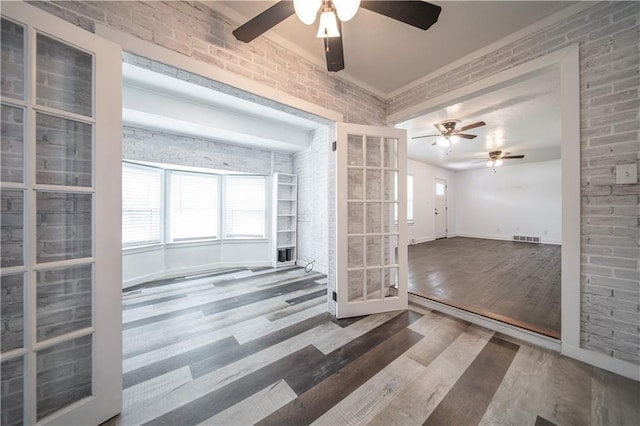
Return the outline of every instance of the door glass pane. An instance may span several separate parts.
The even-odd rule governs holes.
[[[0,312],[1,322],[1,349],[3,353],[15,349],[23,347],[24,317],[24,287],[23,282],[24,278],[24,274],[14,274],[0,277],[1,287]]]
[[[384,143],[383,153],[384,159],[384,167],[389,168],[397,168],[397,139],[384,138]]]
[[[350,168],[348,171],[347,194],[349,200],[363,200],[363,174],[362,169],[356,169]]]
[[[38,192],[36,198],[37,218],[36,222],[37,230],[37,263],[68,259],[88,257],[92,257],[92,194],[77,194],[46,192]]]
[[[38,113],[36,117],[36,183],[42,184],[91,187],[92,183],[92,125],[52,116],[46,114]]]
[[[363,233],[363,203],[349,202],[348,205],[348,233],[351,234]]]
[[[367,243],[366,241],[367,258],[366,262],[367,266],[377,266],[381,265],[381,236],[370,236],[366,237]]]
[[[384,200],[389,201],[398,201],[398,184],[397,186],[398,173],[395,171],[384,171]]]
[[[370,167],[377,167],[381,166],[381,137],[366,136],[366,165]]]
[[[37,340],[41,341],[91,326],[92,312],[92,264],[37,272]]]
[[[23,265],[23,251],[24,231],[23,227],[24,219],[24,193],[20,190],[6,190],[0,190],[1,207],[0,212],[1,219],[0,226],[2,237],[0,248],[1,259],[0,263],[2,267],[20,266]]]
[[[392,268],[385,268],[383,271],[383,287],[385,291],[385,297],[397,297],[388,290],[392,287],[397,287],[398,285],[397,278],[398,274],[398,270],[397,266]]]
[[[38,104],[86,116],[92,116],[92,100],[93,59],[91,55],[42,34],[37,34],[37,84],[36,95]]]
[[[363,237],[348,237],[348,267],[351,268],[358,267],[362,267],[364,263],[364,254]]]
[[[13,359],[1,362],[0,368],[1,396],[2,409],[1,412],[1,425],[23,425],[23,419],[24,383],[24,357],[19,357]]]
[[[396,227],[395,223],[395,219],[397,208],[397,203],[384,203],[383,208],[383,232],[386,233],[395,232]]]
[[[349,166],[362,166],[363,146],[362,148],[363,137],[358,135],[353,135],[349,134],[348,137],[348,154],[347,154]]]
[[[23,125],[23,110],[20,108],[2,105],[0,115],[1,115],[0,136],[1,141],[0,168],[1,180],[4,182],[23,182],[24,158]]]
[[[72,340],[63,342],[37,353],[37,419],[39,420],[52,413],[92,394],[92,334]]]
[[[382,203],[366,203],[366,210],[367,214],[366,225],[366,233],[378,233],[382,232],[381,213],[382,215]]]
[[[366,200],[381,200],[381,170],[366,170]]]
[[[381,298],[381,269],[377,268],[372,269],[367,269],[367,300],[373,300]]]
[[[382,236],[383,242],[383,265],[389,265],[396,264],[397,237],[395,234],[390,236]]]
[[[1,19],[1,36],[0,40],[1,48],[0,72],[1,84],[1,96],[9,98],[24,99],[24,31],[23,27],[5,19]]]
[[[353,271],[348,271],[348,298],[349,302],[356,301],[363,301],[363,295],[364,281],[363,283],[364,274],[362,270],[357,270]]]

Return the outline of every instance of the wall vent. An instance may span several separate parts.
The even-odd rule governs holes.
[[[513,240],[516,241],[523,242],[536,243],[540,243],[540,237],[532,236],[513,235]]]

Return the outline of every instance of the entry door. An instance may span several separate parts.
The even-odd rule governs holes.
[[[69,425],[99,424],[119,412],[121,404],[121,201],[121,48],[22,2],[3,2],[1,28],[2,72],[1,113],[2,120],[1,191],[2,206],[1,287],[2,352],[1,357],[2,425],[49,423]]]
[[[337,201],[337,304],[336,315],[340,318],[370,314],[407,308],[406,161],[406,131],[401,129],[375,127],[338,123],[337,128],[337,161],[336,165]]]
[[[446,238],[447,234],[447,200],[446,196],[447,186],[446,180],[436,179],[435,188],[435,207],[434,211],[435,219],[435,239]]]

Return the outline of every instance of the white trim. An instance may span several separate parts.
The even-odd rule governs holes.
[[[456,317],[486,328],[521,340],[556,352],[560,352],[561,346],[560,341],[539,334],[476,314],[441,303],[418,296],[410,294],[409,301],[421,306]]]
[[[100,23],[95,24],[95,34],[122,46],[123,50],[146,57],[151,59],[240,89],[268,99],[315,115],[334,122],[343,121],[343,114],[324,108],[312,103],[295,97],[249,79],[181,54],[131,35],[112,29]]]
[[[424,76],[404,85],[399,88],[387,93],[385,96],[388,101],[394,97],[434,78],[481,57],[508,44],[516,41],[583,11],[593,6],[594,2],[586,1],[588,2],[579,2],[529,25],[507,36],[442,67]]]
[[[569,357],[623,376],[636,381],[640,381],[640,367],[635,364],[586,349],[573,346],[572,345],[562,344],[562,354]]]
[[[532,244],[537,244],[539,243],[520,241],[513,240],[513,236],[502,235],[488,234],[480,234],[460,232],[455,235],[458,237],[475,238],[480,239],[484,239],[504,241],[522,242]],[[561,241],[553,240],[544,240],[541,236],[540,239],[539,244],[562,245]]]
[[[155,280],[178,277],[190,274],[203,273],[211,270],[224,268],[247,267],[267,267],[271,266],[270,260],[261,262],[251,261],[223,262],[217,262],[193,267],[177,268],[161,272],[158,272],[134,278],[123,282],[122,288],[125,289],[132,286]]]

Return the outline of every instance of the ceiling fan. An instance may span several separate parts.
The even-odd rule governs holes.
[[[344,69],[343,43],[341,33],[341,22],[345,22],[354,17],[360,6],[369,10],[421,29],[426,30],[437,21],[442,7],[419,0],[373,0],[369,1],[351,0],[281,0],[266,10],[239,27],[232,31],[237,40],[248,43],[295,13],[303,23],[310,25],[315,22],[318,12],[321,11],[317,38],[323,38],[328,71],[336,72]]]
[[[466,134],[462,132],[486,125],[486,123],[482,121],[467,125],[456,130],[456,126],[462,121],[455,119],[449,119],[434,125],[440,133],[431,135],[418,136],[411,138],[414,139],[429,137],[439,137],[432,145],[439,145],[444,147],[448,147],[458,142],[459,138],[469,139],[473,139],[477,137],[477,135]]]
[[[525,158],[525,155],[510,155],[510,152],[504,152],[499,150],[497,151],[493,151],[488,153],[489,159],[486,164],[488,167],[492,167],[494,168],[503,165],[503,160],[520,159]],[[478,163],[486,161],[483,159],[474,163]]]

